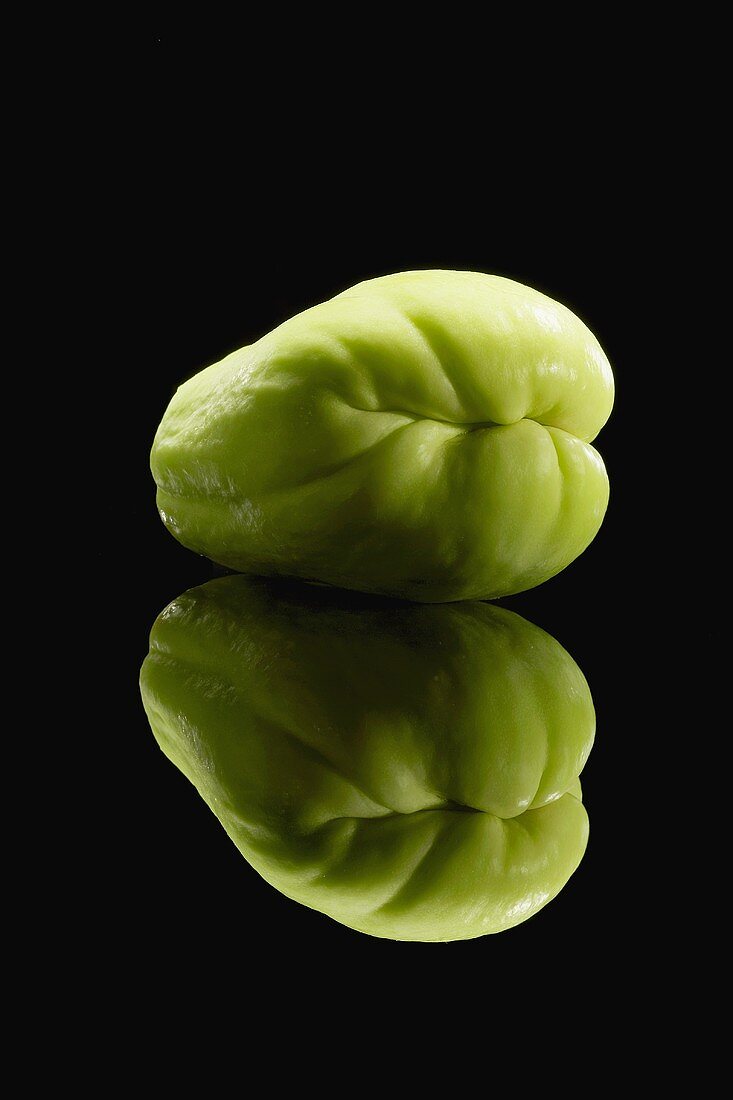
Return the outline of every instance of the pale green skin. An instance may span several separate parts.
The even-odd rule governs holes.
[[[432,602],[504,595],[533,587],[559,572],[587,547],[599,529],[608,502],[608,480],[601,456],[589,445],[608,417],[614,400],[612,371],[596,338],[570,310],[529,288],[500,277],[471,272],[417,271],[367,281],[291,319],[253,345],[235,352],[182,385],[169,405],[156,436],[151,458],[161,516],[179,542],[239,571],[312,578],[338,586]]]
[[[280,892],[366,934],[402,940],[441,941],[471,938],[504,930],[532,916],[562,888],[583,856],[589,830],[578,779],[594,738],[595,714],[587,683],[574,661],[554,639],[514,613],[481,603],[428,606],[397,603],[304,586],[229,576],[187,592],[167,608],[155,623],[140,680],[144,704],[159,746],[196,787],[249,863]]]

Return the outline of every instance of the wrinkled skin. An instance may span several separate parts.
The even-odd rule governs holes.
[[[504,930],[530,917],[560,890],[581,861],[589,829],[577,779],[593,743],[595,716],[587,682],[559,642],[514,613],[481,603],[427,606],[350,595],[312,586],[236,576],[217,580],[181,595],[157,619],[141,677],[143,701],[156,738],[164,752],[193,783],[252,867],[284,894],[370,935],[405,940],[440,941],[471,938]]]
[[[559,572],[587,547],[600,527],[608,502],[608,480],[601,456],[589,444],[611,413],[614,378],[596,338],[570,310],[528,287],[498,277],[470,272],[418,271],[368,281],[287,321],[264,338],[204,370],[180,387],[167,409],[155,439],[151,458],[161,516],[171,532],[186,546],[238,571],[314,579],[347,588],[433,602],[505,595],[533,587]]]

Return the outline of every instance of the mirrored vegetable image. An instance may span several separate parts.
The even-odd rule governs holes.
[[[508,929],[533,915],[562,889],[582,859],[589,831],[578,779],[592,746],[596,718],[587,682],[570,655],[547,633],[511,611],[481,602],[423,605],[298,583],[230,575],[184,593],[164,610],[155,623],[141,675],[142,699],[159,747],[196,787],[250,865],[281,893],[363,933],[400,940],[441,941],[473,938]]]

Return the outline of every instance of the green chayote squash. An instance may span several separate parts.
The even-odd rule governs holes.
[[[588,546],[600,526],[607,505],[608,483],[603,461],[590,443],[607,419],[613,402],[613,379],[607,359],[594,336],[571,311],[536,291],[501,277],[462,271],[415,271],[367,281],[287,321],[265,337],[197,374],[177,390],[157,432],[151,457],[160,513],[171,532],[186,546],[238,571],[314,579],[342,587],[433,602],[504,595],[535,586],[560,571]]]
[[[433,606],[388,601],[294,583],[230,576],[191,590],[172,603],[156,621],[140,679],[144,704],[159,746],[195,786],[250,864],[283,894],[370,935],[404,940],[447,941],[498,932],[529,918],[562,888],[582,858],[589,830],[577,780],[591,747],[596,722],[587,682],[569,654],[549,635],[512,612],[479,602]]]

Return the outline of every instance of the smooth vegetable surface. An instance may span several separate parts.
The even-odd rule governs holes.
[[[268,575],[282,574],[427,602],[493,597],[527,589],[555,575],[585,549],[599,529],[608,501],[608,482],[602,458],[590,444],[608,417],[614,400],[612,371],[596,338],[571,311],[533,289],[496,276],[461,271],[415,271],[368,281],[287,321],[265,337],[197,374],[177,390],[158,429],[151,458],[161,516],[172,533],[186,546],[234,569]]]
[[[140,679],[144,705],[160,747],[197,788],[244,856],[266,880],[288,896],[372,936],[424,941],[472,938],[506,929],[531,916],[560,890],[581,860],[589,832],[578,779],[592,744],[596,720],[586,680],[567,652],[545,632],[510,611],[479,603],[423,606],[354,595],[306,585],[233,576],[217,580],[181,595],[157,619]]]

